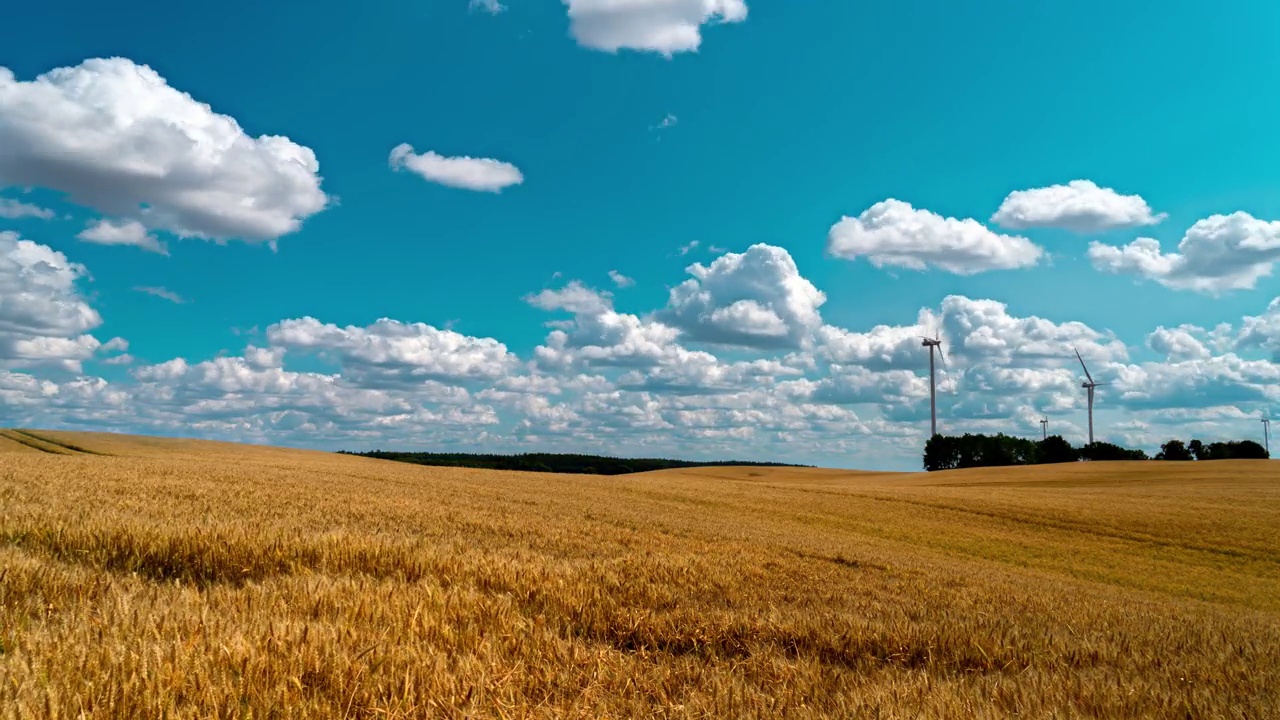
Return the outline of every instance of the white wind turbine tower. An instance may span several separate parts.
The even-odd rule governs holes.
[[[1269,428],[1271,420],[1269,417],[1262,417],[1261,421],[1264,427],[1264,438],[1265,448],[1269,457]]]
[[[931,414],[931,437],[937,436],[936,386],[934,353],[935,348],[945,366],[945,356],[942,350],[942,342],[935,330],[935,338],[922,336],[922,347],[928,347],[930,352],[930,392]]]
[[[1075,350],[1077,357],[1084,370],[1087,380],[1086,382],[1082,383],[1082,387],[1087,389],[1088,405],[1088,416],[1089,444],[1092,445],[1094,441],[1093,408],[1094,404],[1095,388],[1101,386],[1111,384],[1109,383],[1098,383],[1093,380],[1078,350]]]
[[[1047,440],[1047,426],[1049,422],[1047,416],[1039,421],[1042,427],[1042,439]]]

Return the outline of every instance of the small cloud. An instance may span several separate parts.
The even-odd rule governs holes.
[[[678,117],[674,114],[668,113],[658,124],[651,127],[651,131],[659,131],[671,128],[677,125],[679,121]]]
[[[694,240],[683,246],[678,250],[679,256],[685,256],[699,247],[701,241]]]
[[[136,291],[164,299],[177,304],[182,304],[186,302],[182,297],[175,293],[162,287],[144,286],[137,286],[133,288]]]
[[[613,53],[626,49],[657,53],[669,58],[677,53],[697,51],[702,43],[702,26],[719,25],[744,22],[749,14],[745,0],[562,0],[567,7],[571,33],[582,47]]]
[[[469,10],[485,12],[491,15],[496,15],[505,11],[507,7],[497,0],[470,0],[469,5]]]
[[[404,143],[392,149],[388,162],[393,171],[408,170],[431,182],[450,187],[474,191],[498,193],[505,188],[524,183],[524,177],[520,170],[513,164],[489,158],[457,157],[446,157],[431,151],[417,155],[411,145]]]
[[[109,365],[126,365],[134,363],[134,357],[127,353],[107,358],[100,361],[102,364]]]
[[[164,255],[168,254],[166,247],[155,236],[150,234],[142,223],[135,220],[118,220],[102,219],[91,225],[77,235],[80,240],[96,244],[133,246],[152,252]]]
[[[714,245],[708,246],[708,251],[713,254],[723,254],[729,251],[724,247]]]
[[[616,270],[610,270],[608,275],[618,288],[627,288],[632,287],[637,283],[634,279],[624,275]]]
[[[0,198],[0,218],[15,219],[29,217],[47,220],[53,218],[55,214],[52,210],[6,198]]]

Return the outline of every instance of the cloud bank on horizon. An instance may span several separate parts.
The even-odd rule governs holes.
[[[1077,443],[1084,435],[1076,349],[1111,386],[1099,390],[1098,428],[1103,439],[1150,448],[1169,437],[1242,437],[1280,401],[1280,297],[1250,297],[1245,310],[1200,323],[1084,322],[1065,302],[1037,315],[1016,279],[1033,272],[1044,282],[1063,266],[1096,282],[1127,280],[1126,292],[1212,303],[1228,295],[1264,290],[1280,257],[1280,223],[1235,209],[1191,221],[1174,247],[1146,234],[1167,234],[1173,208],[1154,207],[1142,195],[1077,177],[934,208],[898,190],[847,204],[801,238],[737,240],[735,251],[716,246],[723,238],[668,237],[644,264],[606,237],[573,263],[574,272],[540,289],[486,281],[487,269],[424,265],[425,277],[465,274],[509,322],[504,333],[469,335],[414,304],[335,311],[319,289],[295,286],[294,312],[265,319],[256,309],[228,323],[260,324],[223,352],[144,357],[137,347],[168,347],[153,337],[144,314],[116,321],[113,308],[150,299],[149,312],[196,313],[213,291],[180,284],[201,271],[192,254],[230,252],[230,244],[269,244],[285,253],[304,252],[314,238],[343,237],[353,251],[368,252],[377,224],[329,236],[310,228],[360,211],[348,198],[349,175],[320,176],[321,147],[279,134],[250,134],[258,118],[238,118],[145,64],[115,56],[47,70],[27,80],[0,66],[0,232],[0,424],[179,434],[333,448],[411,447],[574,451],[914,467],[927,428],[929,385],[921,336],[940,335],[949,360],[940,373],[939,419],[945,430],[1039,434],[1039,419]],[[456,149],[467,132],[406,123],[360,161],[363,174],[404,172],[394,192],[422,218],[413,233],[431,243],[434,215],[447,205],[488,201],[494,215],[515,197],[533,196],[516,223],[555,213],[570,228],[587,195],[550,208],[558,163],[588,156],[563,147],[558,155],[509,144],[520,164],[488,157],[417,150],[402,137]],[[613,53],[632,50],[658,64],[701,52],[707,27],[748,22],[743,0],[562,0],[570,34],[582,48]],[[840,273],[870,285],[890,275],[917,289],[910,306],[884,304]],[[489,231],[496,264],[517,245],[540,239]],[[503,3],[473,0],[465,8],[503,20],[517,11]],[[164,277],[144,268],[179,267],[194,262],[190,273]],[[124,294],[98,289],[98,276],[118,278]],[[682,110],[679,136],[698,120]],[[341,204],[323,185],[344,187]]]

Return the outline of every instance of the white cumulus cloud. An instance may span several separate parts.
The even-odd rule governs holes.
[[[944,339],[950,339],[948,347],[952,354],[976,361],[1009,363],[1014,362],[1030,365],[1053,364],[1074,361],[1076,349],[1088,360],[1120,361],[1128,358],[1127,346],[1111,333],[1097,330],[1079,321],[1056,322],[1036,316],[1019,317],[1010,313],[1006,304],[998,301],[953,295],[943,299],[941,310]]]
[[[408,170],[431,182],[460,189],[497,193],[508,187],[524,183],[524,176],[515,165],[494,159],[465,157],[446,157],[431,151],[417,155],[412,146],[405,143],[394,148],[390,153],[389,164],[394,170]]]
[[[1236,212],[1229,215],[1215,215],[1197,222],[1186,232],[1175,252],[1164,253],[1158,241],[1150,238],[1140,238],[1127,245],[1118,247],[1095,242],[1090,245],[1088,254],[1095,268],[1103,272],[1133,274],[1153,280],[1169,288],[1215,295],[1231,290],[1252,289],[1260,279],[1269,276],[1280,257],[1280,221],[1259,220],[1244,212]]]
[[[747,20],[748,8],[745,0],[563,0],[567,7],[573,36],[583,47],[610,52],[626,49],[659,53],[666,56],[697,50],[702,42],[702,26],[711,23],[737,23]]]
[[[1264,312],[1257,316],[1248,316],[1243,319],[1240,332],[1234,343],[1236,349],[1244,349],[1259,348],[1269,352],[1275,361],[1280,362],[1280,297],[1271,300]]]
[[[22,239],[14,232],[0,232],[0,366],[11,367],[39,364],[56,364],[76,372],[80,370],[80,362],[90,358],[102,344],[88,332],[102,324],[102,318],[79,293],[78,282],[89,274],[83,266],[69,261],[65,255],[46,246]]]
[[[272,345],[291,351],[331,352],[342,364],[348,379],[365,386],[386,386],[430,380],[455,382],[476,379],[495,379],[508,373],[516,363],[516,357],[509,353],[505,345],[491,338],[477,338],[419,323],[406,323],[384,318],[366,327],[351,326],[341,327],[308,317],[283,321],[267,328],[267,336]]]
[[[1147,338],[1147,345],[1154,351],[1165,355],[1168,360],[1176,362],[1208,359],[1213,354],[1199,336],[1206,334],[1201,328],[1189,325],[1182,325],[1175,328],[1158,327]]]
[[[248,136],[237,121],[173,87],[152,68],[119,57],[87,60],[78,66],[58,68],[29,81],[19,81],[9,69],[0,67],[0,186],[40,186],[64,192],[74,201],[113,217],[137,220],[150,229],[165,229],[179,236],[223,240],[271,241],[299,229],[306,218],[324,209],[330,200],[322,190],[315,152],[280,135]]]
[[[875,267],[895,266],[915,270],[935,268],[956,274],[967,275],[993,270],[1024,268],[1036,265],[1044,254],[1044,250],[1023,237],[998,234],[973,219],[946,218],[895,199],[888,199],[874,205],[857,217],[845,217],[831,228],[828,236],[827,249],[832,256],[850,260],[866,256]]]
[[[705,266],[698,262],[686,269],[693,277],[671,290],[667,307],[657,314],[658,319],[683,331],[690,340],[720,344],[764,348],[798,348],[805,344],[822,322],[819,310],[827,296],[801,275],[791,255],[784,248],[757,243],[743,253],[727,253]]]
[[[1159,224],[1167,215],[1154,213],[1145,200],[1138,195],[1123,195],[1110,188],[1100,187],[1092,181],[1080,179],[1066,184],[1011,192],[990,220],[1006,228],[1018,230],[1041,227],[1057,227],[1080,233],[1091,233],[1114,229]]]

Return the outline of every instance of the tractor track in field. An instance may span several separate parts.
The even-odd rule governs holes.
[[[104,454],[75,445],[57,440],[25,430],[17,429],[0,429],[0,436],[25,446],[48,454],[69,455],[83,454],[94,455],[100,455]]]

